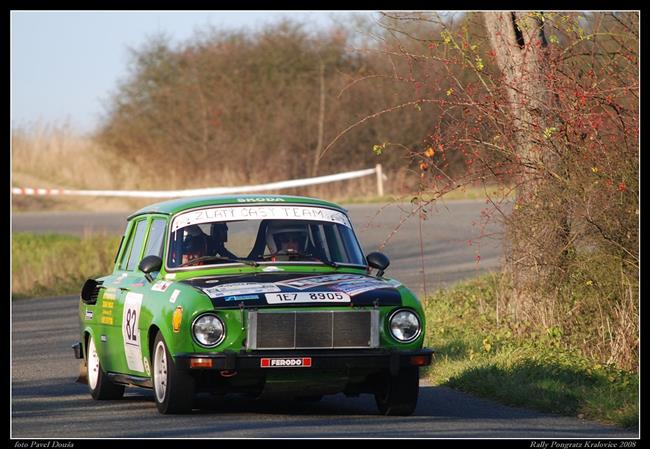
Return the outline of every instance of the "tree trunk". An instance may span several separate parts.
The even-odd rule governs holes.
[[[320,95],[318,125],[318,131],[317,144],[314,157],[311,174],[313,178],[318,175],[319,162],[323,144],[325,104],[325,87],[324,64],[321,60],[319,69]]]
[[[568,251],[569,231],[568,211],[562,205],[554,203],[556,189],[561,188],[561,153],[551,141],[556,124],[552,111],[555,99],[548,85],[549,65],[546,41],[541,14],[509,12],[485,12],[484,17],[490,43],[503,78],[503,82],[512,118],[512,132],[523,176],[521,187],[517,193],[517,205],[513,211],[509,225],[506,252],[506,270],[511,276],[514,298],[518,310],[528,311],[528,318],[553,322],[552,304],[541,304],[534,292],[542,285],[549,287],[549,298],[553,296],[552,287],[564,271],[565,257]]]

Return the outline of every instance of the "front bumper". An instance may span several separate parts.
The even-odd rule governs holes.
[[[297,369],[330,370],[361,370],[376,371],[389,370],[392,375],[397,375],[401,368],[411,366],[428,366],[432,361],[434,350],[426,349],[403,351],[381,349],[359,350],[316,350],[280,351],[228,352],[213,354],[185,353],[175,355],[177,369],[194,371],[201,370],[233,371],[242,372],[260,372],[274,370],[293,370]],[[309,366],[269,366],[268,359],[282,360],[309,359]]]

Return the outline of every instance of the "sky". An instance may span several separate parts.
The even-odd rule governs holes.
[[[141,47],[149,37],[163,33],[171,38],[171,45],[179,44],[193,37],[196,31],[205,30],[211,26],[217,29],[254,31],[285,18],[289,18],[319,28],[326,28],[349,17],[351,11],[109,11],[25,11],[13,10],[10,15],[11,57],[11,127],[28,127],[38,124],[67,125],[79,133],[93,132],[105,110],[104,106],[119,84],[128,74],[129,48],[136,49]]]

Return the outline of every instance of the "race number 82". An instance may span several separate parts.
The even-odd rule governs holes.
[[[127,340],[129,340],[133,342],[137,342],[136,328],[137,318],[137,311],[134,309],[127,309],[124,323]]]

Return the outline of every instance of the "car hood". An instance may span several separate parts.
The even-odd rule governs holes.
[[[393,280],[386,280],[361,274],[343,273],[316,275],[312,273],[256,273],[232,276],[221,276],[205,277],[180,281],[205,293],[211,300],[215,308],[266,307],[276,307],[289,306],[293,307],[337,305],[341,306],[378,306],[401,305],[401,295],[397,288],[402,284]]]

